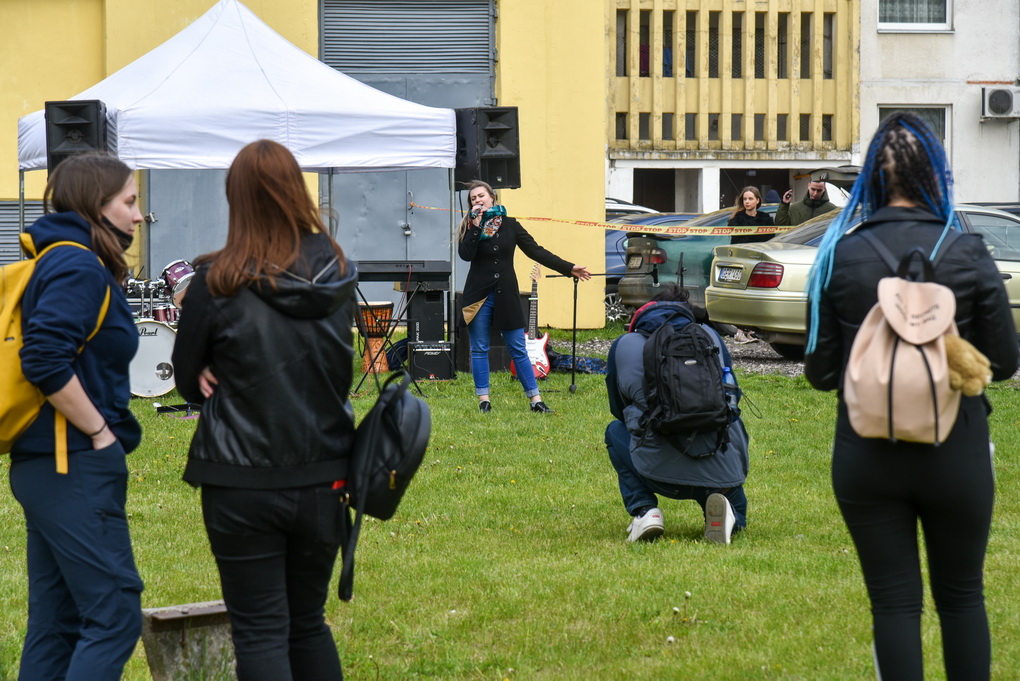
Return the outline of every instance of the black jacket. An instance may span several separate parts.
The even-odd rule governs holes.
[[[1017,337],[1006,292],[997,268],[979,235],[965,234],[955,241],[950,251],[942,256],[935,273],[936,281],[954,290],[957,306],[956,321],[960,334],[990,359],[994,380],[1003,380],[1013,375],[1018,365]],[[820,301],[817,348],[805,358],[805,375],[814,387],[824,390],[841,389],[843,374],[857,330],[867,314],[877,301],[877,284],[880,279],[892,275],[885,263],[865,239],[852,233],[840,240],[835,250],[831,280]],[[857,228],[870,230],[899,258],[919,246],[929,255],[942,233],[944,222],[921,208],[886,207],[875,212],[869,220]]]
[[[178,388],[187,401],[204,403],[183,479],[191,483],[257,489],[300,487],[344,478],[355,427],[354,416],[348,397],[352,379],[352,334],[357,276],[355,265],[348,260],[346,273],[341,276],[335,254],[325,234],[303,237],[299,262],[278,278],[275,292],[267,283],[240,289],[235,297],[213,297],[206,286],[207,267],[199,267],[186,295],[173,356]],[[199,391],[198,375],[208,365],[219,382],[213,396],[206,402]]]
[[[728,220],[728,226],[768,226],[770,227],[774,225],[772,216],[763,211],[757,211],[754,217],[749,216],[744,210],[741,210]],[[735,235],[731,237],[731,243],[735,244],[759,242],[767,240],[773,237],[774,233],[770,233],[766,234]]]
[[[518,247],[530,258],[560,274],[570,275],[573,265],[556,256],[539,245],[516,219],[506,216],[495,236],[490,239],[479,239],[481,228],[471,227],[460,242],[458,251],[460,258],[471,263],[464,287],[462,317],[464,323],[470,323],[480,306],[493,290],[496,294],[492,324],[494,328],[501,330],[524,328],[525,322],[514,264],[515,251]]]
[[[749,470],[749,438],[742,420],[738,417],[729,425],[729,443],[712,456],[693,458],[674,448],[667,439],[655,432],[642,427],[642,417],[648,410],[644,389],[644,371],[643,350],[648,337],[666,322],[679,329],[695,320],[693,311],[687,303],[657,302],[644,306],[636,313],[631,325],[633,331],[618,338],[611,347],[608,355],[606,380],[610,409],[614,417],[623,422],[631,434],[630,453],[636,470],[644,477],[670,484],[717,488],[735,487],[744,483]],[[694,446],[710,442],[709,449],[715,446],[715,433],[705,433]],[[732,365],[729,353],[722,344],[722,361],[727,366]],[[714,330],[705,327],[708,332],[719,338]],[[669,320],[677,311],[681,315]]]

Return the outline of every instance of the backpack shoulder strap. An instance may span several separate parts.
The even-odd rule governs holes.
[[[884,243],[868,229],[863,229],[856,232],[871,246],[891,270],[895,273],[899,266],[899,261]]]
[[[938,248],[938,252],[932,262],[933,269],[942,259],[949,251],[951,246],[956,240],[962,236],[962,233],[958,230],[950,228],[947,232],[941,244]]]

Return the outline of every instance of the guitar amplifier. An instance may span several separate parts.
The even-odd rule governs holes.
[[[408,342],[408,363],[411,375],[413,379],[440,380],[453,380],[455,376],[454,357],[452,343],[448,341],[433,341],[415,342]]]

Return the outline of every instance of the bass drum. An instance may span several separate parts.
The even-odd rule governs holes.
[[[152,397],[164,395],[175,388],[174,369],[172,365],[172,354],[177,332],[167,324],[151,320],[140,320],[135,323],[139,341],[138,351],[129,366],[130,388],[132,394],[139,397]]]

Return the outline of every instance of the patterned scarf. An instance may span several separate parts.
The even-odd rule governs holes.
[[[504,205],[494,205],[492,208],[488,209],[482,214],[480,239],[486,239],[493,238],[497,233],[502,223],[502,219],[506,216],[506,211]]]

